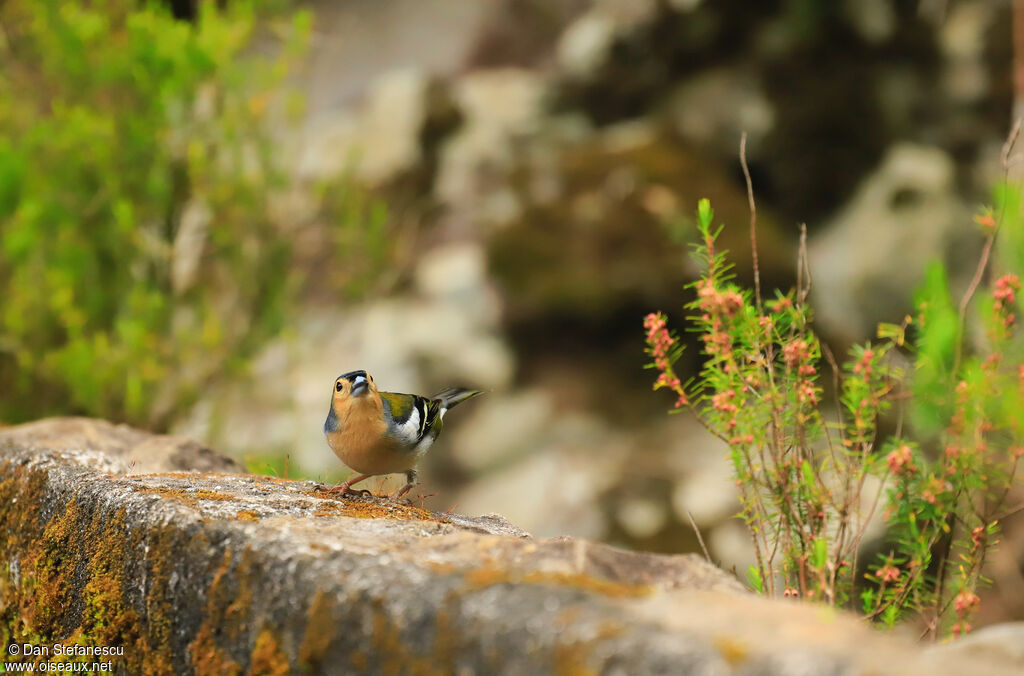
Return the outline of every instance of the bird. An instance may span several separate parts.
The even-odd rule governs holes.
[[[345,495],[357,483],[373,476],[395,473],[405,473],[406,484],[390,496],[391,500],[402,498],[415,485],[417,476],[416,465],[440,434],[445,413],[458,404],[482,393],[480,389],[448,388],[429,398],[418,395],[379,391],[372,377],[363,369],[341,374],[334,382],[330,408],[323,428],[327,443],[340,461],[359,474],[326,491]]]

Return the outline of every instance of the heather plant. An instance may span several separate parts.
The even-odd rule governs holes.
[[[270,141],[268,118],[287,116],[292,101],[284,80],[302,51],[309,23],[306,13],[263,18],[249,2],[201,3],[194,24],[173,19],[165,3],[9,0],[0,7],[0,272],[0,420],[15,421],[56,412],[80,412],[159,427],[216,373],[239,362],[281,325],[287,292],[294,281],[289,272],[289,235],[271,220],[268,200],[287,180]],[[259,30],[263,47],[274,56],[261,56],[250,48]]]
[[[693,251],[704,272],[691,286],[696,297],[686,305],[689,325],[703,346],[704,360],[698,375],[683,383],[674,369],[683,347],[660,312],[645,318],[650,366],[659,372],[654,387],[673,391],[676,412],[687,408],[709,431],[727,443],[741,505],[740,515],[749,529],[756,561],[747,573],[750,585],[763,594],[816,600],[843,607],[858,602],[868,618],[890,625],[916,611],[932,633],[969,631],[970,616],[977,610],[984,558],[997,542],[998,526],[1022,453],[1022,426],[1015,415],[1024,403],[1024,361],[1014,337],[1019,280],[1013,273],[998,274],[978,303],[970,303],[988,267],[997,227],[991,210],[978,217],[987,241],[972,287],[957,309],[941,264],[932,266],[917,297],[917,318],[880,326],[877,341],[854,347],[841,367],[813,333],[807,300],[811,277],[802,245],[797,288],[762,301],[756,268],[754,291],[737,286],[724,253],[715,247],[722,227],[714,227],[711,205],[703,199],[696,210],[699,240]],[[889,529],[879,562],[866,565],[858,559],[868,523],[880,507]],[[973,307],[986,338],[968,351],[964,334]],[[830,366],[832,393],[827,400],[820,380],[823,356]],[[879,422],[887,416],[897,419],[896,434],[880,439]],[[913,363],[912,379],[899,365],[908,359]],[[1020,205],[1004,203],[1001,211],[1008,213]],[[752,217],[751,238],[756,248],[755,222]],[[1004,189],[1003,202],[1017,193]],[[909,326],[915,329],[912,341],[906,340]]]

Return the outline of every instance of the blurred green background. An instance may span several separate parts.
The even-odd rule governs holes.
[[[456,384],[489,390],[451,416],[423,474],[427,506],[476,513],[496,511],[538,535],[575,534],[658,551],[696,551],[691,514],[717,560],[745,569],[750,554],[721,447],[685,416],[664,416],[671,402],[650,391],[641,319],[655,309],[682,317],[683,285],[695,275],[685,251],[697,198],[712,199],[740,276],[749,278],[748,211],[737,147],[743,131],[757,199],[762,277],[767,287],[793,284],[797,224],[808,223],[817,325],[836,350],[872,335],[877,321],[901,321],[929,260],[945,259],[955,285],[965,283],[980,247],[970,217],[1002,173],[999,156],[1014,105],[1010,2],[906,0],[719,0],[433,0],[265,2],[6,0],[0,10],[0,421],[9,425],[49,415],[91,415],[191,436],[246,461],[252,470],[334,481],[346,475],[320,434],[335,376],[365,367],[385,389],[429,393]],[[1004,569],[1019,573],[1024,527],[1008,522]],[[1002,616],[1024,616],[1024,599],[983,605]]]

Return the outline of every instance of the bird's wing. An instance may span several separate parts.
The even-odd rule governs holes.
[[[456,387],[447,389],[440,392],[435,395],[431,400],[439,402],[443,410],[451,409],[458,404],[470,398],[483,393],[482,391]]]
[[[440,407],[438,403],[417,395],[385,392],[379,393],[386,407],[390,409],[391,417],[389,424],[389,432],[407,446],[416,446],[431,433],[437,420]]]

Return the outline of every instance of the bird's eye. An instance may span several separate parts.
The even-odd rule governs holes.
[[[336,384],[336,391],[341,392],[343,388],[343,382],[339,380]]]

